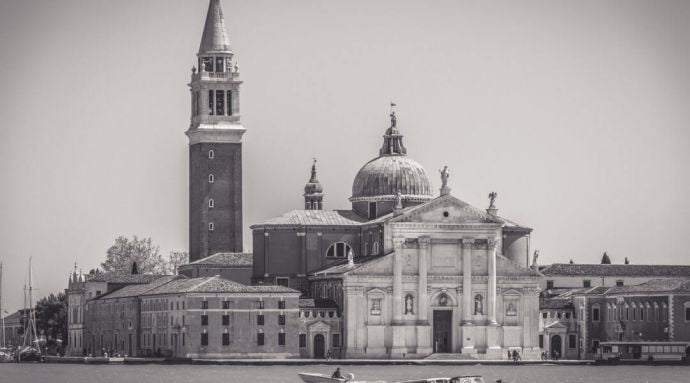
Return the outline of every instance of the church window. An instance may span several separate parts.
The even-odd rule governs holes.
[[[370,219],[376,218],[377,214],[377,209],[376,202],[369,202],[368,207],[368,215]]]
[[[332,334],[332,346],[335,348],[339,348],[340,346],[340,335],[339,333],[336,333]]]
[[[263,346],[264,344],[264,334],[262,333],[257,333],[257,345],[259,346]]]
[[[213,90],[209,90],[208,93],[208,104],[209,114],[212,115],[214,114],[214,92]]]
[[[546,288],[549,289],[553,289],[554,287],[554,281],[552,280],[547,280],[546,284]]]
[[[222,336],[222,344],[223,346],[227,346],[230,345],[230,334],[228,333],[223,333]]]
[[[204,346],[208,346],[208,333],[202,333],[201,336],[201,345]]]
[[[368,251],[369,243],[367,242],[365,242],[364,247],[364,254],[362,255],[366,256],[368,255]]]
[[[257,325],[259,326],[263,326],[264,324],[264,315],[262,314],[258,314],[257,317]]]
[[[639,319],[640,321],[644,321],[645,319],[645,308],[643,304],[641,304],[640,307],[639,315]]]
[[[637,308],[635,304],[633,302],[632,309],[632,320],[635,321],[637,320]]]
[[[336,242],[328,248],[326,256],[330,258],[342,258],[346,257],[348,253],[349,253],[353,250],[347,243],[343,242]]]
[[[588,288],[591,287],[591,280],[583,280],[583,286],[584,288]]]
[[[690,322],[690,302],[686,302],[684,305],[685,321],[686,322]]]
[[[225,114],[225,99],[224,94],[226,93],[222,90],[217,90],[216,93],[216,115],[217,115],[221,116]]]
[[[213,174],[209,174],[208,178],[208,182],[210,183],[214,183],[215,179],[214,175]]]
[[[215,72],[224,72],[224,63],[225,61],[224,57],[215,57]]]
[[[227,108],[227,114],[228,116],[232,116],[233,115],[232,106],[232,91],[229,90],[226,92],[227,96],[226,100]]]
[[[276,277],[276,285],[285,287],[289,287],[289,278],[285,277]]]
[[[208,158],[210,159],[214,159],[215,155],[215,153],[213,149],[210,149],[208,152]]]
[[[576,335],[574,334],[569,334],[568,341],[568,348],[572,348],[570,349],[576,348]]]
[[[214,206],[214,199],[209,199],[208,202],[208,206],[209,208],[213,208]]]
[[[374,242],[374,244],[372,246],[372,252],[371,250],[372,255],[377,255],[379,252],[379,246],[378,242]]]
[[[625,312],[625,320],[628,321],[629,321],[630,317],[629,306],[628,307],[626,303]]]
[[[599,318],[600,314],[600,310],[598,306],[596,306],[592,308],[592,320],[596,322],[597,322],[601,319]]]
[[[201,326],[207,326],[208,324],[208,315],[201,315]]]
[[[666,321],[668,320],[668,312],[666,303],[663,303],[663,307],[662,314],[663,320]]]
[[[214,223],[213,224],[212,222],[208,224],[208,230],[210,231],[214,231],[215,228]]]
[[[286,340],[286,334],[284,333],[279,333],[278,336],[278,345],[281,346],[285,346]]]
[[[624,286],[624,281],[622,280],[617,280],[616,282],[616,286],[620,287],[623,286]]]
[[[446,218],[450,217],[449,216],[449,212],[448,211],[444,211],[443,213],[443,217]]]
[[[660,320],[659,313],[659,308],[657,303],[654,303],[654,309],[655,317],[655,321],[659,321]]]
[[[299,334],[299,346],[300,348],[304,348],[307,347],[307,338],[306,334]]]

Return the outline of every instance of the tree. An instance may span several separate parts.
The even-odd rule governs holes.
[[[605,251],[602,257],[601,264],[611,264],[611,261],[609,257]]]
[[[170,270],[169,270],[171,274],[177,274],[177,267],[180,265],[189,263],[189,256],[188,252],[184,251],[171,251],[169,254],[169,262],[168,262]]]
[[[138,238],[135,234],[131,240],[123,236],[116,237],[114,244],[107,250],[106,261],[100,264],[104,271],[116,271],[129,274],[132,270],[132,263],[137,262],[137,270],[139,274],[163,274],[167,271],[168,267],[167,263],[160,253],[159,246],[153,244],[151,238]]]
[[[65,294],[61,292],[56,295],[52,293],[48,296],[41,299],[37,302],[35,309],[37,332],[45,334],[47,341],[54,341],[61,338],[66,346],[68,339],[67,308],[67,299]]]

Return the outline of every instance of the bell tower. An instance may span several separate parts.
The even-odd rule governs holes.
[[[189,128],[186,132],[189,142],[189,246],[190,262],[221,252],[242,252],[242,139],[245,129],[240,123],[239,94],[241,82],[239,78],[239,68],[231,49],[219,0],[210,0],[198,54],[197,65],[192,68],[190,87],[191,103],[191,116]]]

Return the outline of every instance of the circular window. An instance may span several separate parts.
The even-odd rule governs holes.
[[[443,217],[447,218],[448,216],[449,218],[449,213],[448,211],[444,211],[443,213]]]
[[[347,257],[348,253],[352,252],[352,248],[346,243],[342,242],[338,242],[333,244],[329,247],[327,251],[326,256],[330,258],[333,257],[339,258],[343,258]]]

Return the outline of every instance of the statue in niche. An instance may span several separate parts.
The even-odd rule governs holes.
[[[411,294],[410,296],[408,293],[405,298],[405,309],[404,314],[414,314],[413,309],[414,303],[414,299]]]
[[[506,311],[506,316],[515,316],[517,315],[517,311],[513,302],[509,302]]]
[[[483,315],[483,299],[482,295],[478,294],[477,294],[474,299],[474,314],[477,315]]]
[[[448,183],[448,180],[450,176],[450,172],[448,168],[448,166],[443,166],[445,167],[441,170],[439,170],[441,176],[442,184],[441,188],[446,188]]]
[[[371,308],[370,313],[373,316],[380,316],[381,314],[381,299],[373,299]]]
[[[440,294],[438,299],[440,307],[441,306],[447,306],[448,302],[448,298],[446,294],[445,293],[441,293],[443,294]]]

